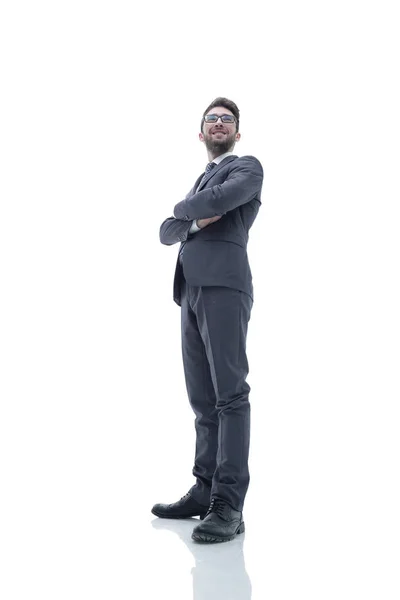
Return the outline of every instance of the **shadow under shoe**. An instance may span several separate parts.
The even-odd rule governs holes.
[[[195,527],[192,533],[192,539],[197,542],[210,543],[229,541],[234,539],[239,534],[244,533],[245,527],[241,512],[235,510],[223,500],[212,498],[210,506],[202,523]]]
[[[202,521],[205,516],[209,507],[200,504],[188,493],[178,501],[171,504],[155,504],[151,511],[153,514],[161,518],[181,519],[199,516]]]

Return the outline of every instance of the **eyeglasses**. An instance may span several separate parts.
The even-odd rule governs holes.
[[[226,123],[232,123],[236,122],[236,118],[232,115],[228,114],[219,115],[215,114],[209,114],[204,116],[204,119],[206,123],[217,123],[219,118],[221,119],[221,122]]]

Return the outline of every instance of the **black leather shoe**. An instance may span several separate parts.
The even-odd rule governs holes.
[[[246,529],[242,517],[242,512],[234,510],[223,500],[212,498],[209,509],[202,523],[195,527],[192,533],[192,539],[198,542],[202,542],[211,543],[228,541],[234,539],[236,535],[243,533]]]
[[[152,509],[151,512],[157,516],[163,518],[169,518],[180,519],[198,516],[203,519],[207,513],[208,507],[200,504],[188,493],[178,501],[172,504],[155,504]]]

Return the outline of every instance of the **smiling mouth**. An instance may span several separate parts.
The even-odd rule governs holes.
[[[214,131],[212,135],[221,134],[225,134],[225,132],[221,131]]]

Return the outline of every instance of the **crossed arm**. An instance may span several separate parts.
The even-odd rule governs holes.
[[[249,156],[244,156],[236,160],[226,180],[222,183],[202,190],[196,193],[175,205],[174,210],[174,218],[181,219],[187,221],[212,217],[218,215],[220,216],[233,209],[250,201],[258,194],[261,189],[263,177],[263,170],[261,164],[255,157]]]
[[[160,240],[163,245],[171,245],[180,242],[186,241],[189,235],[193,223],[171,217],[163,222],[160,228]],[[220,216],[209,219],[196,220],[201,229],[221,218]]]
[[[160,227],[160,240],[162,244],[170,245],[187,239],[193,220],[199,220],[196,224],[205,226],[221,217],[226,213],[252,200],[261,190],[263,178],[263,170],[260,162],[254,156],[243,156],[236,161],[227,178],[223,183],[202,190],[180,202],[174,207],[174,216],[165,220]]]

